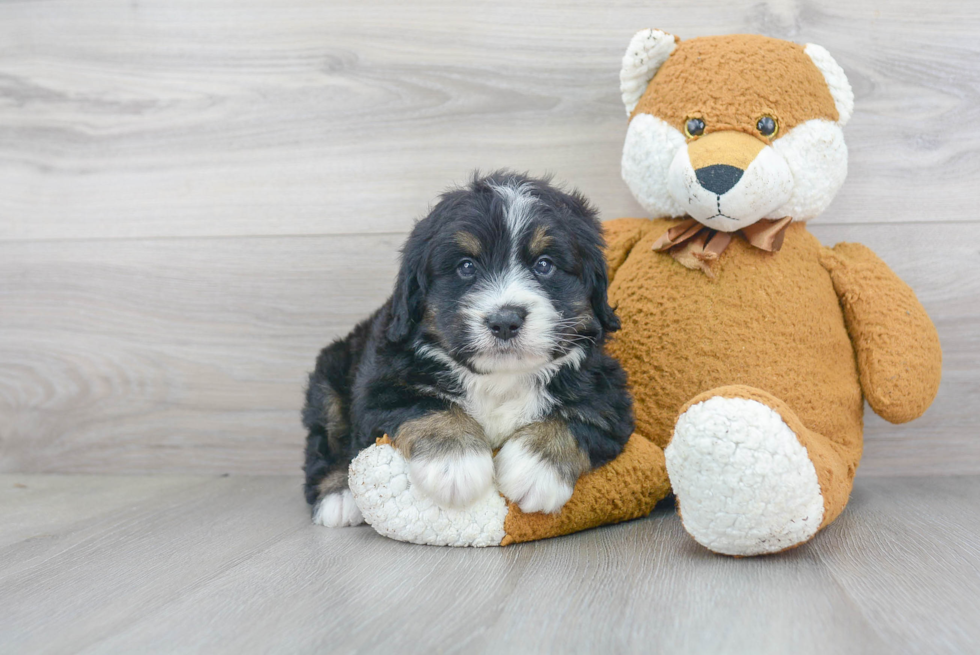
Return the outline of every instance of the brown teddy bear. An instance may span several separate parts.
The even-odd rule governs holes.
[[[629,121],[622,163],[623,179],[653,219],[620,219],[605,223],[611,304],[616,307],[623,327],[608,347],[630,374],[638,430],[619,459],[579,480],[573,497],[558,515],[525,514],[494,492],[468,510],[442,510],[412,492],[389,445],[371,447],[351,465],[351,487],[365,517],[380,533],[407,541],[460,545],[496,545],[545,537],[644,515],[673,488],[685,528],[700,543],[719,554],[752,555],[777,552],[806,542],[844,510],[861,454],[864,399],[883,418],[898,424],[921,416],[936,395],[941,373],[941,352],[936,330],[912,291],[873,252],[858,243],[823,248],[804,223],[826,209],[846,177],[847,153],[841,129],[851,115],[854,98],[844,73],[824,48],[751,35],[708,37],[682,41],[657,29],[636,33],[622,62],[621,90]]]

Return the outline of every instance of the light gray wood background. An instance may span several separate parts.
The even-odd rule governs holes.
[[[509,167],[554,175],[591,196],[606,218],[643,215],[619,177],[620,149],[626,126],[618,95],[618,62],[633,32],[652,25],[685,37],[749,31],[824,45],[838,58],[856,91],[856,114],[846,131],[851,153],[850,178],[835,203],[811,228],[824,243],[858,240],[875,249],[917,292],[939,327],[945,353],[944,379],[937,402],[922,420],[897,428],[869,415],[863,475],[980,472],[980,444],[975,415],[980,406],[980,261],[980,3],[949,0],[758,2],[663,0],[656,2],[390,2],[26,0],[0,2],[0,471],[298,474],[303,436],[298,417],[304,378],[318,349],[380,303],[390,290],[399,243],[438,192],[476,168]]]

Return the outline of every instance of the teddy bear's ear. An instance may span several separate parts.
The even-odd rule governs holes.
[[[656,29],[645,29],[634,35],[623,58],[620,76],[622,99],[625,106],[627,115],[631,114],[645,91],[650,81],[660,67],[674,50],[679,39],[672,35]]]
[[[821,72],[827,84],[839,115],[838,124],[842,126],[846,124],[853,113],[854,97],[852,89],[843,70],[837,63],[826,49],[821,46],[810,43],[805,46],[805,52]]]

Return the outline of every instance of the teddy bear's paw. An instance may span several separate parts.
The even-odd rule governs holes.
[[[313,513],[313,522],[324,527],[344,527],[360,525],[364,521],[350,490],[344,490],[326,495],[317,504]]]
[[[743,556],[778,552],[805,542],[816,533],[822,523],[824,504],[815,469],[804,447],[776,411],[758,401],[716,396],[692,406],[678,418],[672,441],[665,451],[667,471],[677,500],[684,527],[696,541],[715,552]]]
[[[441,507],[409,481],[409,464],[399,452],[389,444],[376,444],[365,449],[352,461],[349,472],[349,483],[355,500],[364,518],[379,534],[396,540],[422,544],[458,546],[498,546],[505,535],[504,522],[508,510],[506,502],[491,485],[483,494],[463,509],[449,509]]]
[[[574,492],[574,480],[567,480],[557,468],[526,448],[518,438],[507,442],[496,455],[495,461],[498,489],[508,498],[517,503],[523,513],[557,513],[567,502]]]

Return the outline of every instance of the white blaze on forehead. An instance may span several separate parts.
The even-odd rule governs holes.
[[[492,186],[494,192],[506,203],[505,219],[515,249],[521,236],[530,222],[534,204],[538,201],[530,192],[532,187],[525,183],[511,183],[503,185]]]

